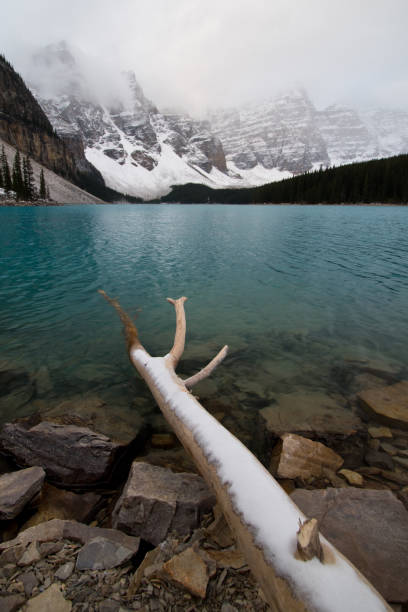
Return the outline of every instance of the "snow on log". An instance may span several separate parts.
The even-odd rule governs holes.
[[[117,310],[125,328],[130,360],[148,385],[161,410],[185,448],[191,455],[204,478],[213,489],[245,557],[261,587],[272,609],[277,611],[372,612],[391,610],[385,601],[357,569],[320,534],[321,553],[305,562],[299,553],[297,536],[299,523],[305,523],[306,518],[272,476],[245,446],[208,413],[188,390],[194,376],[184,381],[177,376],[174,369],[183,352],[186,328],[184,310],[185,298],[170,301],[176,308],[177,322],[174,346],[165,357],[151,357],[141,344],[135,325],[117,302],[101,291],[104,296]],[[202,371],[206,377],[226,354],[227,346]]]

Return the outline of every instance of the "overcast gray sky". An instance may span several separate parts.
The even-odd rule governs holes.
[[[318,108],[336,102],[365,106],[384,106],[408,108],[408,0],[69,0],[2,0],[0,27],[0,47],[18,70],[24,72],[25,58],[36,45],[44,45],[64,39],[97,58],[102,79],[107,64],[133,70],[146,93],[158,106],[181,106],[193,112],[201,112],[208,106],[227,106],[253,100],[263,99],[292,84],[303,84]]]

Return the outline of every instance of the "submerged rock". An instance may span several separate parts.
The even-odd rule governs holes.
[[[299,433],[303,432],[334,433],[349,435],[362,428],[360,419],[340,403],[321,393],[291,393],[278,395],[276,403],[260,410],[262,428],[266,427],[267,431],[274,435],[280,435],[284,433]]]
[[[42,487],[45,476],[45,472],[40,466],[33,467],[2,475],[0,478],[0,520],[7,520],[16,517],[33,497],[38,494]]]
[[[329,448],[322,444],[295,434],[286,434],[281,436],[281,440],[274,449],[271,464],[271,470],[279,478],[288,478],[290,479],[301,478],[305,480],[312,477],[319,477],[324,475],[324,470],[328,469],[335,472],[343,465],[343,459],[339,455]]]
[[[408,513],[401,502],[388,490],[364,490],[351,487],[338,489],[331,488],[311,491],[300,489],[295,490],[291,498],[308,517],[316,518],[319,522],[320,531],[331,542],[362,572],[386,600],[396,602],[408,602],[408,581],[402,577],[406,576],[408,564]]]
[[[3,421],[8,418],[15,418],[16,414],[21,415],[21,411],[35,395],[36,389],[35,383],[31,380],[29,374],[23,370],[15,369],[2,369],[0,372],[0,412]]]
[[[112,522],[114,527],[139,536],[155,545],[163,541],[171,530],[181,534],[187,534],[198,525],[203,514],[209,511],[215,503],[215,497],[200,476],[187,473],[175,473],[170,470],[140,462],[133,462],[129,477],[122,494],[115,507],[112,516]]]
[[[396,384],[374,389],[370,389],[362,391],[358,394],[358,398],[361,405],[369,415],[384,424],[403,429],[408,429],[408,381],[403,381]]]

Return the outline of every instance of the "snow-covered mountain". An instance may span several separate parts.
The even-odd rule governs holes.
[[[111,85],[114,92],[108,96],[92,81],[92,74],[83,60],[78,62],[72,49],[65,42],[47,47],[33,57],[33,66],[28,79],[31,89],[58,133],[65,136],[79,135],[84,139],[86,157],[102,174],[108,187],[121,192],[147,199],[157,197],[169,191],[171,185],[189,182],[200,182],[213,187],[245,184],[244,180],[234,176],[227,170],[222,144],[212,132],[208,121],[196,120],[185,114],[161,113],[152,102],[146,98],[133,72],[119,73]]]
[[[226,110],[211,113],[210,119],[213,130],[223,143],[228,168],[237,170],[241,173],[260,165],[271,170],[276,169],[280,172],[287,171],[294,173],[304,172],[322,166],[337,165],[395,155],[408,152],[408,111],[381,110],[359,111],[351,108],[334,105],[322,110],[316,110],[303,89],[299,88],[282,94],[273,99],[261,104],[253,104],[242,108]]]
[[[320,165],[329,165],[330,161],[327,153],[325,141],[318,128],[316,112],[305,91],[299,88],[286,92],[267,102],[249,105],[243,108],[213,112],[210,116],[211,125],[215,133],[222,141],[228,164],[239,172],[254,168],[259,165],[269,170],[276,169],[293,173],[298,173]]]
[[[107,186],[120,192],[149,199],[166,194],[172,185],[190,182],[205,184],[214,188],[258,185],[322,166],[351,162],[408,152],[408,112],[376,110],[362,113],[350,108],[335,106],[322,110],[316,109],[303,89],[297,88],[283,93],[268,101],[239,108],[210,112],[206,121],[194,119],[186,114],[162,112],[145,96],[132,71],[108,76],[109,88],[97,81],[91,64],[65,43],[46,47],[36,54],[28,78],[29,85],[57,132],[65,136],[81,136],[84,142],[86,158],[102,173]]]

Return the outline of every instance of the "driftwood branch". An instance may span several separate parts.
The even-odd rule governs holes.
[[[175,306],[177,323],[174,344],[169,354],[162,357],[151,357],[141,344],[135,324],[117,302],[101,291],[106,300],[116,309],[124,326],[130,360],[148,385],[162,412],[208,484],[215,492],[217,499],[246,559],[261,587],[273,611],[286,612],[357,610],[361,612],[382,612],[391,609],[371,585],[346,558],[321,536],[320,541],[325,559],[330,559],[330,563],[302,562],[296,555],[298,521],[307,519],[271,475],[245,446],[208,413],[187,388],[206,377],[226,356],[227,346],[200,372],[184,381],[176,375],[175,368],[184,350],[186,327],[184,308],[185,296],[177,300],[167,299]],[[306,548],[319,537],[316,529],[312,525],[311,534],[301,533],[302,548]],[[340,604],[338,593],[342,593]]]
[[[227,355],[228,351],[228,347],[226,344],[219,352],[207,365],[194,375],[184,380],[185,386],[190,389],[195,385],[206,378],[211,375],[215,368],[224,360]]]

